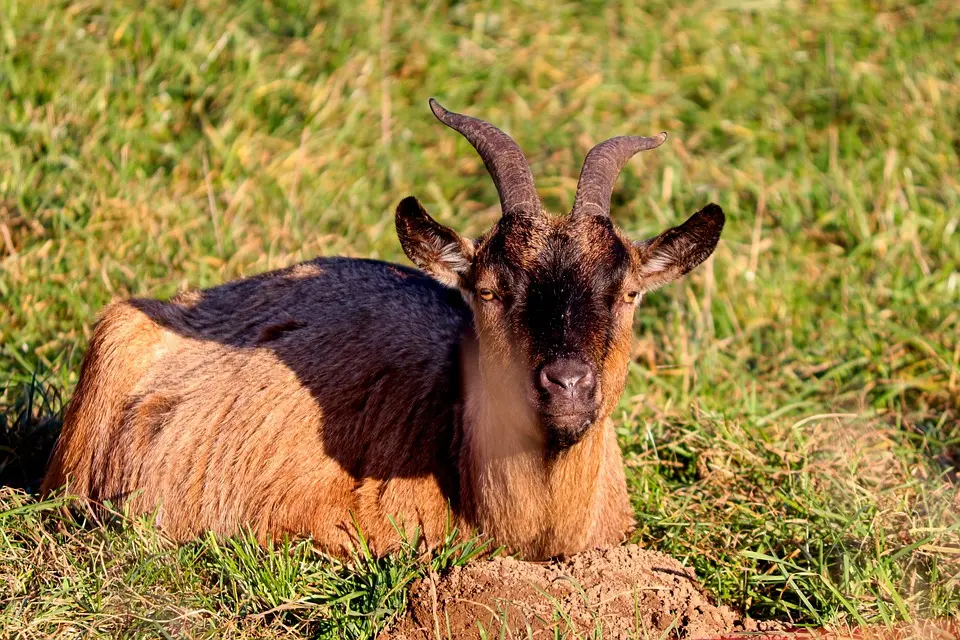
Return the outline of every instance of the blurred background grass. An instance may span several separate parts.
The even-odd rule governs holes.
[[[293,556],[211,541],[177,549],[139,523],[103,529],[36,516],[52,507],[31,497],[77,375],[95,313],[108,301],[133,295],[164,296],[328,254],[404,260],[394,233],[391,211],[402,196],[418,195],[439,220],[471,235],[488,227],[498,216],[497,194],[472,148],[436,122],[425,105],[428,97],[504,127],[526,151],[546,205],[557,212],[570,208],[582,158],[592,145],[612,135],[670,132],[669,143],[632,161],[619,181],[613,204],[614,218],[638,239],[673,225],[710,200],[723,205],[729,220],[715,258],[684,281],[648,297],[638,315],[636,360],[616,419],[640,527],[634,539],[694,565],[713,595],[750,613],[811,624],[898,620],[954,614],[960,606],[960,118],[960,5],[954,2],[831,1],[457,2],[406,3],[221,0],[150,2],[0,0],[0,476],[5,484],[0,513],[5,628],[39,636],[73,627],[111,634],[147,620],[165,633],[370,635],[403,608],[402,585],[421,568],[409,557],[339,569],[301,548]],[[277,572],[263,568],[292,557],[314,568]],[[343,610],[328,603],[359,592]],[[292,601],[306,605],[261,615]]]

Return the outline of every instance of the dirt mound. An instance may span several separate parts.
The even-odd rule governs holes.
[[[714,605],[701,589],[692,570],[666,555],[631,545],[612,549],[588,551],[562,561],[531,563],[503,557],[452,570],[449,574],[419,581],[412,587],[410,613],[396,628],[380,636],[380,640],[422,640],[476,638],[481,624],[488,637],[554,637],[554,631],[583,633],[602,628],[604,640],[636,638],[707,638],[735,632],[775,630],[778,626],[746,620],[729,608]]]

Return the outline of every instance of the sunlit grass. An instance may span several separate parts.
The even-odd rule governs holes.
[[[137,3],[0,0],[0,476],[8,486],[35,490],[63,402],[72,392],[93,319],[107,301],[134,295],[166,296],[326,254],[403,260],[391,215],[401,197],[416,194],[438,219],[470,235],[485,229],[499,213],[495,191],[473,149],[435,121],[426,106],[427,97],[502,125],[528,153],[543,201],[558,212],[571,204],[579,166],[590,145],[614,134],[670,132],[666,145],[631,162],[617,185],[615,219],[639,239],[678,222],[710,200],[722,205],[729,218],[716,257],[682,282],[647,297],[638,316],[636,358],[616,420],[639,524],[634,540],[690,563],[720,601],[766,616],[808,624],[898,621],[946,615],[960,611],[960,269],[960,10],[955,2],[649,2],[408,4],[223,1]],[[142,521],[95,526],[12,488],[0,495],[0,623],[6,635],[45,636],[81,632],[258,637],[367,637],[404,608],[405,585],[427,566],[412,554],[339,564],[298,543],[264,552],[246,539],[171,545]]]

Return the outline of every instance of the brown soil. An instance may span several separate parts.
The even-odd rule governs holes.
[[[781,628],[776,624],[745,620],[731,609],[713,604],[700,586],[692,570],[663,554],[631,546],[585,552],[561,561],[533,563],[500,557],[453,570],[449,574],[419,581],[411,589],[409,615],[393,629],[381,634],[380,640],[423,640],[477,638],[480,624],[490,638],[552,638],[556,629],[562,635],[575,631],[580,634],[601,628],[604,640],[636,638],[709,638],[742,631],[771,631]]]

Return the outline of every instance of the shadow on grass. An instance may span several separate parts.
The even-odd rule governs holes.
[[[0,390],[0,485],[20,489],[33,494],[38,492],[48,461],[61,429],[64,400],[59,390],[34,376],[25,381],[13,381]]]

